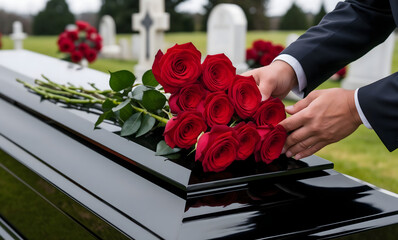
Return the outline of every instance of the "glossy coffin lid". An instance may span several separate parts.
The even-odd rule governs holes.
[[[294,176],[316,171],[333,168],[333,164],[327,160],[314,156],[299,161],[282,157],[269,165],[254,163],[253,159],[243,162],[235,162],[225,171],[221,173],[210,173],[204,174],[199,165],[194,163],[192,156],[175,160],[169,160],[164,157],[156,156],[154,152],[156,144],[155,140],[160,138],[162,133],[150,134],[139,139],[127,139],[115,134],[120,128],[109,123],[100,124],[100,129],[93,130],[94,123],[98,116],[95,110],[79,110],[46,100],[42,100],[38,95],[34,94],[15,81],[16,77],[33,84],[34,78],[40,78],[41,73],[60,83],[72,82],[78,86],[82,78],[87,82],[94,82],[100,86],[105,86],[109,79],[109,75],[87,68],[81,69],[60,60],[27,51],[1,51],[0,56],[0,66],[2,86],[0,90],[1,96],[29,111],[33,112],[40,117],[54,124],[96,146],[128,162],[150,174],[186,192],[192,192],[248,183],[255,180]],[[5,63],[2,59],[9,59]]]

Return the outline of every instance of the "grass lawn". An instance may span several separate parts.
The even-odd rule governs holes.
[[[388,190],[398,193],[398,150],[390,154],[373,131],[368,129],[361,125],[358,130],[350,136],[340,142],[329,145],[316,154],[335,163],[335,169],[340,172],[356,177]],[[28,37],[24,42],[24,48],[30,50],[55,57],[60,57],[57,53],[56,36],[46,36],[44,37]],[[206,37],[205,33],[169,33],[164,37],[168,47],[176,43],[183,43],[191,41],[204,55],[206,51]],[[90,67],[105,72],[123,69],[132,70],[136,62],[132,61],[128,61],[104,59],[98,59],[94,64],[90,64]],[[277,31],[256,31],[247,33],[247,46],[250,46],[253,41],[260,38],[272,41],[284,45],[286,37],[291,32]],[[393,72],[398,71],[398,46],[395,46],[392,68]],[[327,81],[318,88],[322,88],[341,87],[338,82]],[[12,49],[12,43],[9,38],[3,37],[3,49]],[[118,38],[130,38],[130,35],[118,35]],[[289,105],[295,103],[287,100],[284,104]],[[300,34],[303,32],[296,32],[295,33]]]

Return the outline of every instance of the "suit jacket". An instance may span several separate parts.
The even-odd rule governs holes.
[[[338,3],[335,10],[326,15],[320,24],[311,28],[296,41],[282,52],[295,57],[301,64],[307,77],[307,87],[303,90],[306,95],[340,69],[363,55],[386,39],[398,25],[398,1],[394,0],[349,0]],[[398,148],[398,72],[358,90],[358,98],[362,111],[373,128],[387,148],[392,151]]]

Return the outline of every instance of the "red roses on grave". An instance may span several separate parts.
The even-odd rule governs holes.
[[[273,42],[261,40],[257,40],[253,42],[252,47],[246,50],[246,61],[250,68],[255,68],[268,65],[272,62],[274,58],[278,56],[284,49],[284,47],[283,46],[276,44],[271,43]]]
[[[67,58],[74,62],[80,62],[84,57],[89,63],[93,62],[97,57],[98,52],[102,49],[102,37],[98,33],[96,29],[86,22],[82,21],[76,21],[76,29],[70,30],[66,30],[59,35],[57,43],[60,52],[67,54]]]
[[[286,131],[277,124],[286,117],[283,103],[278,99],[272,98],[261,103],[261,95],[253,77],[247,77],[236,75],[236,70],[229,59],[224,54],[208,55],[201,64],[201,55],[191,42],[170,48],[164,55],[160,50],[156,56],[153,64],[152,71],[156,79],[163,87],[166,93],[170,93],[169,104],[171,113],[175,116],[167,123],[164,133],[165,142],[172,148],[176,147],[189,149],[196,144],[196,151],[195,160],[201,162],[205,172],[219,172],[225,170],[234,160],[244,160],[250,157],[256,150],[255,160],[270,163],[279,157],[287,135]]]

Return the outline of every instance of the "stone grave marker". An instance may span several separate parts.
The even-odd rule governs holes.
[[[155,56],[159,49],[162,49],[164,40],[164,31],[169,30],[169,14],[165,12],[165,4],[164,0],[140,0],[140,12],[132,15],[132,22],[133,30],[139,31],[139,42],[140,49],[138,63],[135,67],[134,73],[139,80],[147,70],[151,69]]]
[[[14,49],[18,50],[23,49],[23,41],[26,37],[26,35],[23,31],[23,27],[21,22],[20,21],[16,21],[14,22],[13,23],[13,32],[10,36],[14,43]]]
[[[121,51],[120,47],[116,43],[116,26],[114,21],[112,17],[108,15],[106,15],[101,18],[100,22],[99,31],[100,34],[103,39],[103,46],[100,53],[100,56],[106,58],[119,58],[121,53]]]
[[[132,54],[132,60],[137,60],[139,59],[140,47],[140,35],[138,34],[132,34],[131,41],[132,50],[131,48]]]
[[[124,38],[119,40],[120,52],[120,58],[124,60],[127,60],[132,58],[131,48],[130,50],[130,48],[128,39]]]
[[[373,82],[383,78],[391,74],[391,64],[395,41],[394,32],[382,43],[357,60],[351,63],[349,67],[347,76],[342,82],[342,87],[348,89],[355,89],[369,84]]]
[[[228,56],[237,70],[237,73],[242,73],[248,69],[246,62],[246,42],[247,20],[243,11],[237,4],[220,4],[215,6],[210,15],[207,24],[207,54],[211,55],[216,54],[223,53]]]

